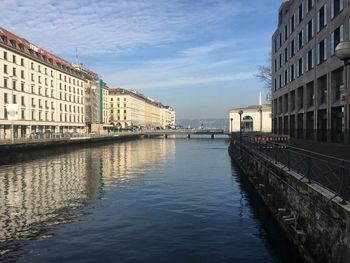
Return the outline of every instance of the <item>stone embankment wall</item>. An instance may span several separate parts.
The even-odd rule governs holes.
[[[229,152],[232,158],[253,185],[291,242],[295,245],[306,262],[317,262],[350,263],[350,207],[349,203],[343,205],[341,199],[317,184],[309,184],[307,180],[280,164],[266,159],[250,149],[242,147],[242,150],[240,154],[239,145],[232,141],[229,148]]]
[[[0,144],[0,155],[3,154],[15,152],[19,152],[28,150],[32,150],[41,148],[52,148],[60,146],[77,145],[85,145],[99,142],[118,141],[141,138],[145,135],[141,134],[135,134],[131,133],[129,134],[123,134],[116,136],[108,136],[90,137],[62,138],[62,139],[35,141],[28,140],[20,143],[8,144]]]

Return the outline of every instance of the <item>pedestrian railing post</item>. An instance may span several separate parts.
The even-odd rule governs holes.
[[[307,173],[308,183],[311,183],[311,152],[308,152],[307,163]]]
[[[346,177],[345,164],[345,160],[342,160],[342,164],[341,171],[342,180],[341,185],[340,192],[342,199],[342,204],[346,204],[346,190],[347,182]]]
[[[274,154],[275,164],[277,164],[277,147],[276,143],[272,144],[274,145]]]
[[[292,170],[290,168],[290,156],[291,154],[289,149],[287,148],[286,147],[287,155],[287,163],[288,171]]]

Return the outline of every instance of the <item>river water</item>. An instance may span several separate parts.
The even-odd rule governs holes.
[[[86,147],[60,148],[55,150],[38,151],[14,157],[2,157],[0,168],[0,256],[0,261],[11,262],[187,262],[301,262],[295,251],[287,241],[268,212],[244,177],[231,162],[227,151],[228,143],[225,139],[173,139],[154,139],[136,140],[111,144],[103,144]]]

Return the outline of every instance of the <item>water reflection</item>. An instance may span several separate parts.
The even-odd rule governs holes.
[[[99,198],[106,187],[117,181],[130,180],[137,175],[156,169],[159,164],[172,157],[175,152],[175,140],[151,140],[142,142],[142,147],[136,147],[141,141],[133,141],[99,147],[77,149],[73,151],[61,153],[56,155],[49,151],[44,158],[8,165],[0,165],[0,242],[47,237],[46,228],[55,225],[69,222],[76,219],[78,215],[70,213],[85,205],[87,201]]]

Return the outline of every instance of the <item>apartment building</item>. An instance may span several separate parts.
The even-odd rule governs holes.
[[[349,104],[348,87],[343,86],[345,77],[343,64],[335,55],[335,48],[341,42],[349,40],[350,34],[350,11],[349,0],[291,0],[283,2],[279,10],[278,27],[272,38],[272,99],[273,133],[288,134],[293,137],[332,142],[349,142]]]
[[[164,129],[175,128],[175,112],[171,107],[160,104],[160,123],[162,128]]]
[[[160,103],[153,100],[135,91],[130,91],[123,89],[119,88],[109,89],[110,114],[109,119],[111,124],[117,127],[126,128],[134,126],[138,126],[147,129],[158,128],[162,127],[163,124],[161,120],[161,110],[164,106]],[[175,113],[172,114],[175,116]]]
[[[15,137],[25,137],[34,132],[43,132],[47,131],[56,132],[82,132],[85,126],[84,103],[84,75],[70,63],[56,56],[18,36],[0,27],[0,134],[0,138],[10,138],[12,133],[12,123],[14,126],[14,131]],[[18,120],[12,121],[8,120],[5,104],[17,104],[19,108],[18,115]]]

